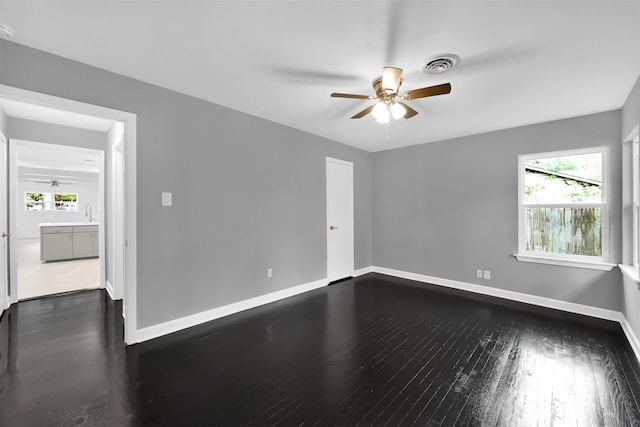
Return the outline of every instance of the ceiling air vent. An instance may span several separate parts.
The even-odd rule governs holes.
[[[441,54],[439,55],[433,56],[427,59],[422,67],[422,71],[428,74],[440,74],[450,70],[456,66],[459,63],[460,59],[457,55],[453,54]]]

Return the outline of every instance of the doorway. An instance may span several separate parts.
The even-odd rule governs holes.
[[[10,144],[11,160],[16,162],[9,180],[12,189],[9,207],[11,213],[13,238],[17,241],[17,252],[13,253],[17,266],[16,284],[18,301],[50,295],[105,287],[105,262],[99,258],[105,242],[99,239],[99,229],[105,225],[100,220],[104,197],[104,186],[99,186],[104,180],[104,151],[86,148],[11,139]]]
[[[353,170],[353,163],[328,157],[326,161],[327,209],[327,278],[330,283],[353,275],[354,269],[354,209],[353,186],[354,179]]]
[[[39,117],[44,114],[49,118],[48,122],[73,127],[78,121],[89,120],[94,122],[105,121],[115,124],[120,122],[121,126],[111,126],[108,132],[108,146],[103,147],[105,153],[110,153],[113,146],[110,141],[116,141],[119,131],[120,135],[123,168],[121,180],[125,191],[119,194],[108,194],[115,199],[119,198],[122,208],[124,221],[120,223],[122,238],[118,240],[122,246],[117,248],[105,240],[105,227],[99,227],[99,241],[105,242],[115,252],[121,254],[124,260],[121,266],[122,270],[122,283],[111,283],[115,293],[122,295],[124,310],[127,314],[124,323],[124,340],[126,344],[133,344],[137,342],[136,290],[137,262],[136,250],[137,246],[136,201],[136,115],[131,113],[6,86],[0,84],[0,106],[5,107],[7,102],[19,103],[24,107],[19,114],[31,114]],[[9,305],[18,301],[18,294],[16,286],[17,264],[11,254],[17,254],[17,239],[11,238],[9,246],[9,279],[3,290],[0,282],[0,292],[7,297]],[[113,188],[109,171],[113,168],[104,167],[106,176],[99,184],[103,189],[105,184],[104,179],[108,180],[109,186]],[[105,250],[103,244],[99,258],[103,263],[105,259]],[[106,208],[102,208],[100,222],[104,222]],[[117,231],[110,229],[109,240]],[[48,121],[31,117],[22,117],[32,120]],[[4,109],[8,117],[13,116]],[[6,197],[1,204],[6,205]]]

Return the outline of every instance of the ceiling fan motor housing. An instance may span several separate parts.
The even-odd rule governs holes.
[[[385,90],[382,86],[382,75],[373,80],[372,85],[376,94],[376,97],[383,101],[385,101],[392,96],[398,93],[391,90]]]

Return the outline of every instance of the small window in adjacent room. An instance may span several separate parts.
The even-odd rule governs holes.
[[[78,211],[77,200],[77,194],[73,193],[54,193],[55,210],[68,211]]]
[[[76,193],[54,193],[28,192],[25,195],[25,211],[78,211],[78,197]]]
[[[51,193],[30,192],[26,192],[25,195],[25,211],[43,211],[50,210],[51,202]]]
[[[520,260],[580,267],[610,269],[608,265],[604,266],[608,260],[608,217],[606,169],[608,151],[606,147],[525,155],[519,157],[519,253],[515,256]],[[588,265],[600,264],[599,268]]]

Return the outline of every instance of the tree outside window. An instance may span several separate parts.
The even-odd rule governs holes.
[[[28,211],[39,211],[50,210],[51,197],[51,193],[27,192],[25,195],[25,209]]]
[[[73,193],[54,193],[55,208],[56,210],[69,211],[78,211],[77,200],[77,194]]]
[[[520,215],[520,251],[548,256],[574,257],[591,257],[602,260],[606,256],[603,245],[607,211],[604,188],[604,171],[605,153],[604,149],[566,153],[547,153],[536,155],[521,156]]]

